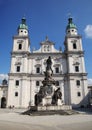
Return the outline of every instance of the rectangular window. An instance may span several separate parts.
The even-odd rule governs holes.
[[[16,71],[19,72],[20,72],[20,66],[17,66],[17,67]]]
[[[56,67],[55,70],[56,73],[59,73],[59,67]]]
[[[77,49],[76,43],[73,43],[73,49]]]
[[[19,96],[18,95],[18,92],[15,92],[15,97]]]
[[[40,68],[38,66],[36,69],[36,73],[40,73]]]
[[[81,95],[80,91],[79,93],[78,91],[77,96],[80,97]]]
[[[19,45],[18,49],[21,50],[22,48],[22,44],[19,44]]]
[[[39,81],[36,81],[36,86],[39,86]]]
[[[15,84],[17,85],[15,86],[19,86],[19,80],[16,80]]]
[[[79,86],[80,86],[80,80],[76,80],[76,85]]]
[[[75,66],[75,72],[79,72],[79,66]]]

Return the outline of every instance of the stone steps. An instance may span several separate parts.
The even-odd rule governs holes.
[[[22,114],[34,116],[38,116],[51,115],[68,115],[77,114],[79,113],[73,110],[52,110],[40,111],[30,110],[32,109],[29,110],[22,113]]]

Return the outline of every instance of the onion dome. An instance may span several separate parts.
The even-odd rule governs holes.
[[[24,29],[28,30],[28,26],[26,24],[26,20],[24,16],[21,20],[21,24],[19,25],[18,30],[20,29]]]
[[[66,28],[66,30],[69,29],[73,28],[77,29],[76,25],[73,23],[72,18],[69,18],[68,20],[68,24]]]

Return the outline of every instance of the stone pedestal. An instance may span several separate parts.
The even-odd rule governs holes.
[[[55,106],[51,105],[49,106],[37,106],[37,111],[46,111],[47,110],[52,111],[65,110],[71,110],[72,108],[72,106],[70,105],[65,105]]]
[[[62,96],[62,94],[59,86],[59,89],[56,85],[56,81],[52,78],[53,72],[52,67],[51,69],[52,60],[51,62],[51,57],[49,56],[46,63],[47,63],[46,71],[44,72],[45,76],[44,81],[43,79],[42,84],[44,85],[40,86],[40,90],[39,91],[35,96],[35,105],[38,106],[40,106],[40,108],[39,107],[37,108],[41,109],[39,108],[45,109],[46,106],[46,109],[53,109],[57,110],[58,108],[59,107],[62,105],[62,100],[61,102]],[[49,107],[49,108],[47,107],[48,105]],[[60,109],[62,108],[59,108],[59,110]]]
[[[52,99],[52,97],[50,96],[46,96],[46,98],[43,98],[42,102],[42,106],[51,105]]]
[[[60,99],[58,99],[57,104],[59,106],[63,105],[62,100]]]

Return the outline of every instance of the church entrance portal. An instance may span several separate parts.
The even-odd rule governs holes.
[[[3,97],[1,99],[1,108],[6,108],[6,99],[7,98]]]

